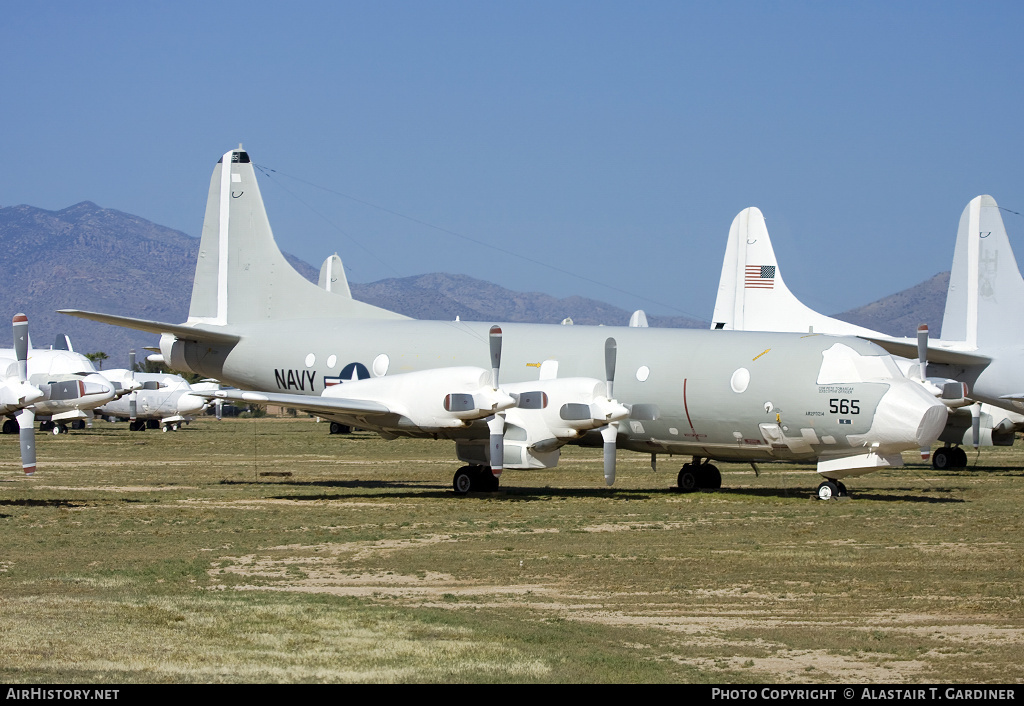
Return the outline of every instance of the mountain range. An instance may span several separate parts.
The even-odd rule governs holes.
[[[126,213],[83,202],[55,212],[25,205],[0,208],[0,238],[5,254],[5,275],[0,282],[0,300],[6,303],[9,316],[20,311],[28,315],[33,346],[48,348],[58,333],[69,335],[76,350],[84,353],[103,351],[110,357],[104,367],[126,367],[129,349],[157,345],[157,336],[56,314],[58,308],[76,308],[168,322],[185,321],[200,239]],[[464,275],[434,273],[362,284],[350,283],[352,294],[357,299],[416,318],[425,319],[558,323],[569,317],[576,324],[626,325],[631,312],[606,303],[581,297],[558,298],[538,292],[517,292]],[[944,272],[925,282],[865,306],[835,316],[844,320],[893,335],[911,336],[919,323],[927,322],[933,331],[939,331],[949,274]],[[648,316],[650,326],[702,328],[709,323],[686,317]],[[290,263],[305,277],[316,283],[319,269],[288,255]]]

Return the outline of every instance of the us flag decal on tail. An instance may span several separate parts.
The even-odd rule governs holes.
[[[751,288],[772,289],[774,285],[774,281],[776,266],[748,265],[745,268],[745,273],[744,288]]]

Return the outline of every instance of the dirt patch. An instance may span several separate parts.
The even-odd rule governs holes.
[[[911,681],[928,667],[925,663],[917,661],[897,661],[891,656],[872,653],[870,660],[812,650],[808,651],[783,651],[769,657],[744,658],[676,660],[687,665],[712,670],[748,671],[771,675],[775,683],[782,683],[790,679],[797,683],[817,682],[823,674],[827,674],[830,680],[851,683],[886,683],[893,684]],[[894,659],[883,663],[877,661]]]
[[[74,491],[126,492],[151,492],[164,491],[187,490],[196,490],[197,486],[100,486],[84,487],[62,486],[46,486],[40,485],[35,487],[40,490],[44,489],[51,490]]]

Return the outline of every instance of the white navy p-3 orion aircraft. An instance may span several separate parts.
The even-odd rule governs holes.
[[[901,464],[901,452],[933,443],[947,420],[946,407],[902,374],[889,354],[874,344],[854,337],[725,331],[416,320],[354,300],[345,287],[329,291],[304,279],[286,261],[274,241],[250,157],[241,147],[226,152],[213,170],[188,320],[174,324],[75,310],[64,313],[159,334],[162,357],[173,369],[188,370],[242,388],[209,393],[223,398],[292,406],[340,423],[375,431],[386,438],[421,437],[452,440],[463,466],[454,476],[455,493],[496,487],[501,470],[554,467],[565,443],[603,445],[605,482],[614,482],[616,448],[651,454],[690,456],[678,475],[680,490],[721,486],[721,476],[708,460],[755,462],[781,460],[815,462],[822,477],[819,498],[843,493],[841,479]]]

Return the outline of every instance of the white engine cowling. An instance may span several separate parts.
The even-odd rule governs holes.
[[[630,411],[624,406],[606,396],[606,383],[592,378],[564,378],[506,385],[505,389],[519,400],[518,405],[507,411],[504,439],[504,464],[506,468],[549,468],[557,465],[561,447],[586,432],[625,418]]]
[[[333,386],[324,391],[323,397],[372,401],[380,403],[406,418],[412,426],[425,430],[463,427],[473,420],[480,419],[513,406],[516,401],[502,389],[493,390],[491,372],[475,367],[452,367],[413,372],[348,382]]]

